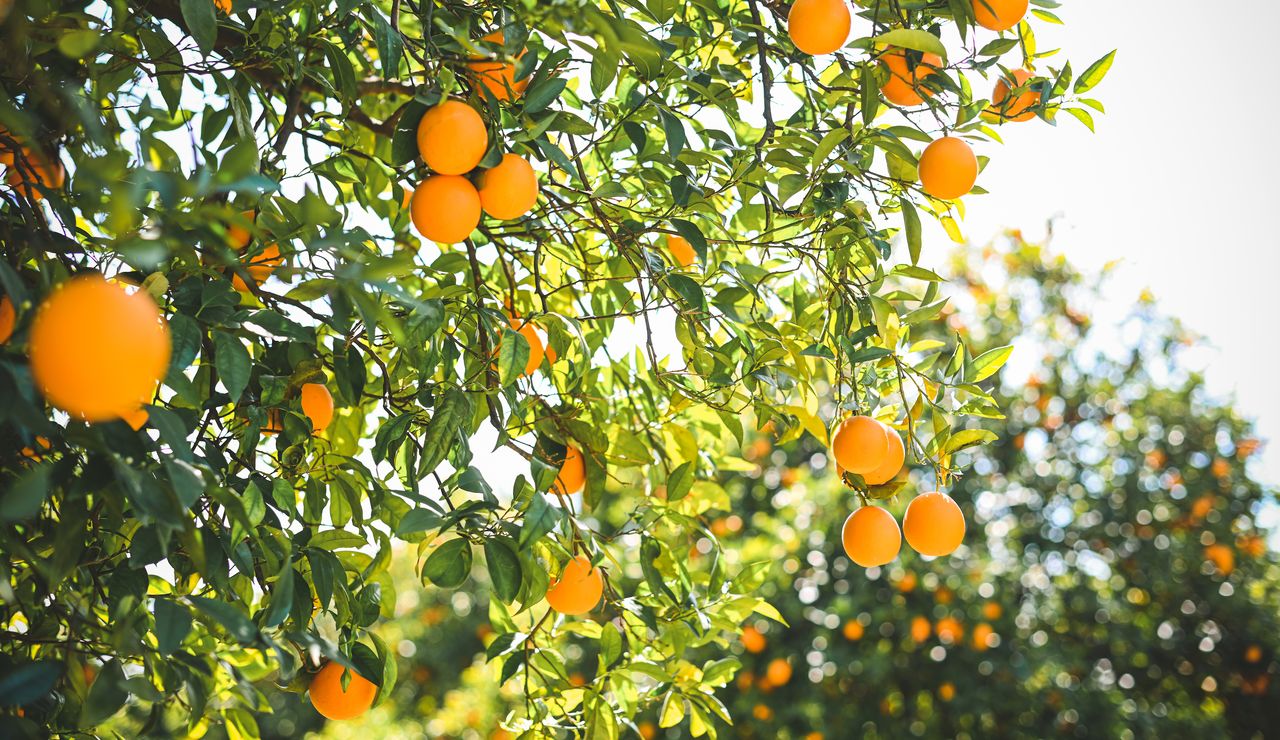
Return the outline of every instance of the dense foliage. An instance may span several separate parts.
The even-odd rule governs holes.
[[[615,737],[637,715],[658,712],[695,736],[731,719],[717,695],[737,663],[722,650],[752,615],[776,612],[756,594],[764,566],[723,558],[715,539],[696,568],[685,555],[709,508],[731,508],[720,477],[755,424],[825,443],[828,424],[850,410],[876,414],[907,432],[914,460],[951,482],[962,450],[996,437],[964,420],[1001,414],[983,387],[1009,350],[976,354],[941,329],[945,299],[920,247],[920,215],[936,215],[955,236],[958,204],[926,197],[915,180],[916,151],[940,133],[996,142],[986,90],[1002,66],[1031,68],[1032,114],[1051,121],[1061,110],[1090,123],[1088,92],[1108,69],[1109,55],[1077,76],[1036,47],[1031,23],[1056,20],[1046,3],[1002,36],[977,28],[968,2],[858,2],[851,41],[835,55],[809,58],[787,40],[784,5],[761,0],[492,2],[173,0],[0,2],[0,133],[10,185],[0,191],[0,281],[14,324],[0,355],[0,676],[3,735],[90,731],[128,706],[132,732],[203,732],[214,724],[233,737],[253,737],[277,685],[301,692],[322,660],[340,661],[392,694],[398,661],[375,627],[406,596],[388,571],[394,540],[411,542],[419,555],[412,590],[455,590],[481,574],[492,584],[490,657],[503,678],[519,677],[523,696],[511,730]],[[167,373],[141,418],[90,424],[49,407],[29,365],[31,323],[71,275],[90,272],[135,285],[162,307],[173,346]],[[543,190],[535,211],[515,221],[488,220],[458,245],[432,245],[413,234],[405,194],[426,176],[415,142],[422,115],[449,96],[480,110],[489,134],[482,170],[514,152],[534,162]],[[547,610],[541,596],[572,554],[589,556],[606,574],[605,602],[592,619],[564,619]],[[880,100],[889,45],[912,61],[938,54],[923,105],[907,113]],[[497,444],[529,462],[510,490],[493,488],[473,463],[477,444]],[[581,497],[551,488],[567,447],[583,451],[587,485]],[[479,58],[508,64],[522,94],[477,85]],[[328,428],[313,436],[307,393],[322,385],[337,407]],[[572,686],[569,657],[586,648],[601,661],[589,684]],[[694,261],[672,258],[676,235],[693,247]],[[712,656],[691,671],[684,656],[698,651]]]

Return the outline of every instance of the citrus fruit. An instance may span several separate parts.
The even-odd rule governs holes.
[[[849,620],[844,624],[842,632],[845,638],[851,641],[857,641],[865,634],[865,628],[861,623],[855,620]]]
[[[1224,576],[1228,576],[1233,572],[1235,564],[1235,555],[1233,550],[1228,546],[1220,543],[1207,546],[1204,551],[1205,557],[1208,561],[1212,562],[1218,571]]]
[[[36,435],[32,445],[24,447],[20,451],[23,456],[35,462],[39,462],[43,460],[43,453],[47,452],[51,447],[50,441],[47,437]]]
[[[939,688],[939,697],[945,702],[949,702],[955,697],[956,689],[954,684],[950,682],[944,682]]]
[[[415,189],[411,205],[411,217],[415,227],[422,236],[437,243],[450,244],[461,242],[468,238],[478,225],[481,217],[481,202],[479,194],[467,178],[455,175],[435,175],[427,178]]]
[[[992,106],[986,111],[998,121],[1025,122],[1035,117],[1034,108],[1040,104],[1042,94],[1031,86],[1015,96],[1011,97],[1011,91],[1026,85],[1033,75],[1030,71],[1023,69],[1014,70],[1007,76],[1001,76],[995,84],[992,95]]]
[[[227,229],[227,238],[231,247],[238,250],[243,250],[250,243],[252,236],[248,229],[233,222]],[[243,219],[251,223],[255,222],[256,212],[252,210],[247,210],[240,213]]]
[[[65,184],[65,170],[60,162],[55,158],[50,159],[27,148],[25,160],[9,164],[7,179],[8,184],[20,193],[33,200],[41,200],[45,195],[37,185],[47,189],[59,189]]]
[[[997,32],[1006,30],[1018,24],[1027,13],[1029,5],[1029,0],[971,0],[975,18],[980,26]]]
[[[833,434],[831,446],[833,455],[838,465],[852,473],[864,475],[878,469],[885,461],[889,452],[889,444],[884,425],[868,416],[853,416],[843,421]]]
[[[417,130],[417,141],[421,158],[432,171],[444,175],[462,175],[475,168],[484,156],[488,146],[488,134],[483,120],[477,111],[465,103],[455,100],[447,100],[423,114]]]
[[[903,533],[910,546],[922,555],[939,557],[950,554],[962,543],[965,531],[964,515],[954,500],[939,491],[917,495],[909,504],[903,518]]]
[[[667,247],[676,264],[682,267],[690,267],[696,260],[696,252],[690,242],[682,236],[674,235],[669,235],[666,237]]]
[[[483,171],[478,179],[478,192],[483,210],[491,217],[505,220],[516,219],[526,214],[536,205],[539,189],[536,173],[527,160],[517,155],[508,153],[504,155],[501,162],[493,168]]]
[[[528,83],[528,78],[517,81],[515,77],[516,72],[514,64],[499,60],[483,59],[474,59],[467,64],[475,81],[498,101],[505,102],[522,94]],[[505,45],[505,36],[500,30],[484,35],[481,40],[499,46]],[[515,57],[517,61],[525,55],[523,48]]]
[[[976,650],[980,651],[984,651],[990,647],[990,639],[994,633],[993,627],[986,623],[979,623],[974,629],[972,636],[973,645]]]
[[[12,335],[16,325],[16,313],[14,305],[8,297],[0,297],[0,344],[6,343]]]
[[[582,490],[585,484],[585,464],[580,450],[572,445],[567,445],[565,457],[553,486],[553,490],[561,494],[573,494]]]
[[[318,434],[326,429],[331,422],[334,414],[334,401],[330,392],[324,384],[318,383],[306,383],[300,388],[301,405],[302,411],[311,421],[314,433]]]
[[[863,567],[875,567],[889,563],[897,557],[901,544],[901,534],[897,522],[887,510],[881,507],[869,505],[858,509],[847,518],[842,528],[842,539],[845,551],[851,560]]]
[[[127,423],[134,431],[140,431],[149,419],[149,413],[146,408],[140,406],[136,409],[122,414],[121,419]]]
[[[168,326],[155,303],[143,290],[131,293],[119,284],[109,282],[99,275],[87,275],[71,278],[48,296],[37,311],[30,332],[30,368],[36,384],[49,402],[76,417],[91,422],[115,419],[138,408],[141,400],[151,394],[167,372],[171,347]]]
[[[765,677],[773,686],[782,686],[789,682],[793,672],[791,664],[785,658],[775,658],[767,665]]]
[[[921,643],[928,639],[931,632],[931,625],[928,619],[922,616],[917,616],[912,619],[910,626],[910,634],[913,641],[917,643]]]
[[[377,693],[377,686],[357,673],[336,662],[327,662],[312,680],[309,689],[310,698],[313,706],[321,715],[331,720],[345,720],[359,716],[369,709],[372,705]],[[343,690],[342,679],[344,672],[348,673],[349,681],[347,688]]]
[[[932,97],[933,91],[926,86],[920,84],[925,78],[936,73],[943,63],[941,58],[935,54],[926,53],[913,65],[905,50],[895,49],[885,53],[879,59],[889,72],[889,78],[881,87],[881,92],[886,99],[893,104],[906,107],[920,105],[928,97]]]
[[[795,46],[802,52],[812,55],[828,54],[839,50],[848,38],[852,22],[852,14],[845,0],[794,0],[788,15],[788,33]]]
[[[603,593],[603,578],[599,570],[591,565],[591,560],[584,555],[578,555],[568,562],[558,579],[550,585],[546,594],[547,603],[558,613],[570,616],[584,614],[594,609],[599,602]]]
[[[963,636],[963,628],[959,621],[952,617],[944,617],[937,622],[935,629],[936,633],[941,641],[946,644],[952,644],[958,642]]]
[[[893,479],[902,469],[905,462],[905,447],[901,437],[897,431],[886,425],[881,424],[885,432],[888,445],[886,456],[879,467],[863,475],[864,481],[869,485],[881,485]]]
[[[268,411],[266,425],[261,428],[260,432],[265,435],[272,435],[277,434],[283,431],[283,418],[280,409],[273,408]]]
[[[524,377],[530,375],[541,365],[544,355],[544,345],[533,324],[523,319],[511,318],[509,321],[511,329],[524,337],[529,347],[529,353],[523,373]]]
[[[742,633],[741,640],[745,649],[749,652],[755,654],[762,652],[767,646],[767,638],[757,629],[751,626],[747,626]]]
[[[960,138],[946,136],[938,139],[929,144],[919,158],[919,173],[920,181],[925,192],[934,197],[944,200],[951,200],[962,196],[970,192],[976,182],[979,168],[977,158],[968,144]]]
[[[255,285],[260,285],[268,279],[277,267],[283,264],[283,258],[277,244],[271,244],[262,248],[260,252],[251,256],[243,263],[245,272],[248,272]],[[250,292],[247,284],[238,273],[232,273],[233,288],[242,292]]]

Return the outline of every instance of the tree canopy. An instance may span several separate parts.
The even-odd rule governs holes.
[[[395,541],[414,545],[421,588],[453,591],[481,573],[491,585],[489,659],[523,684],[523,704],[506,722],[513,733],[617,736],[643,711],[712,736],[731,718],[718,693],[734,672],[729,656],[687,670],[686,653],[728,644],[754,615],[781,616],[757,592],[766,566],[723,556],[704,514],[733,504],[721,473],[751,467],[736,452],[761,429],[826,445],[829,426],[849,413],[871,414],[905,434],[910,461],[948,488],[971,449],[998,436],[969,422],[1003,415],[988,389],[1010,349],[979,351],[943,326],[949,303],[922,247],[921,218],[936,218],[959,239],[956,180],[976,175],[1002,124],[1068,115],[1089,125],[1110,54],[1079,73],[1035,42],[1034,24],[1058,21],[1047,0],[997,34],[986,2],[856,2],[845,42],[833,55],[808,56],[788,36],[788,6],[762,0],[496,2],[169,0],[94,2],[19,0],[0,4],[0,143],[9,186],[0,190],[0,450],[0,680],[5,734],[92,732],[128,704],[144,734],[174,722],[251,738],[274,684],[302,692],[323,663],[335,662],[377,685],[376,703],[394,691],[397,660],[376,626],[394,613],[400,589],[388,570]],[[604,594],[591,619],[556,614],[543,597],[576,555],[586,558]],[[477,444],[496,445],[528,462],[509,490],[495,488],[475,463]],[[571,685],[571,641],[590,641],[601,665],[590,685]],[[894,497],[904,481],[875,486],[850,475],[863,502]],[[442,141],[426,135],[447,101],[462,118]],[[537,173],[536,207],[517,214],[529,184],[513,156]],[[709,535],[709,557],[694,565],[685,555],[692,536]],[[937,138],[952,152],[917,158]]]

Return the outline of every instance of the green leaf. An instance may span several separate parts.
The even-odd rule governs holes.
[[[504,387],[523,376],[531,350],[528,340],[521,333],[505,328],[502,333],[497,362],[500,381]]]
[[[664,108],[659,111],[662,124],[666,137],[668,151],[672,159],[677,159],[686,145],[686,134],[683,124],[677,116]]]
[[[65,671],[62,663],[50,660],[32,662],[21,663],[4,673],[0,678],[0,694],[6,707],[17,707],[30,704],[48,695]]]
[[[970,363],[967,369],[965,378],[966,382],[976,383],[990,377],[1000,370],[1012,354],[1014,348],[1011,344],[984,352]]]
[[[936,54],[946,60],[947,56],[947,51],[941,40],[933,34],[926,31],[915,29],[895,29],[875,37],[874,41],[881,44],[923,52]]]
[[[257,642],[259,637],[259,631],[257,627],[244,612],[232,604],[212,598],[196,596],[189,596],[189,600],[196,608],[206,616],[222,626],[234,639],[243,644],[253,644]]]
[[[416,508],[406,513],[397,524],[395,530],[397,536],[401,536],[434,530],[442,524],[442,517],[437,513],[425,508]]]
[[[994,441],[999,438],[995,433],[984,429],[967,429],[955,433],[948,439],[943,448],[946,453],[953,453],[972,446]]]
[[[1113,50],[1089,66],[1077,79],[1073,89],[1074,93],[1079,94],[1085,93],[1097,86],[1105,77],[1112,65],[1117,51]]]
[[[36,516],[49,493],[49,480],[53,467],[49,464],[40,464],[26,471],[0,493],[0,522],[10,523],[27,520]]]
[[[81,711],[80,721],[82,726],[87,727],[95,726],[117,713],[124,705],[129,695],[125,685],[126,680],[120,662],[112,658],[104,664],[90,687]]]
[[[522,582],[522,573],[519,560],[513,548],[504,539],[486,539],[484,546],[486,560],[495,595],[504,603],[510,604],[516,597],[520,590]]]
[[[675,468],[667,479],[667,497],[670,502],[678,501],[686,496],[691,489],[695,478],[693,462],[684,462]]]
[[[444,459],[463,424],[471,418],[471,401],[465,392],[460,389],[452,388],[445,392],[437,407],[436,412],[428,424],[424,433],[420,454],[419,469],[424,474],[434,470]]]
[[[1088,111],[1082,108],[1066,107],[1061,109],[1076,119],[1088,128],[1091,132],[1095,131],[1095,125],[1093,117]]]
[[[391,164],[400,167],[410,163],[419,155],[417,133],[419,125],[429,107],[424,103],[416,99],[407,104],[403,112],[397,120],[391,143]]]
[[[192,625],[192,617],[190,612],[187,608],[176,602],[165,598],[155,598],[153,606],[155,625],[154,632],[157,640],[159,652],[163,655],[170,655],[178,648],[189,633]]]
[[[561,510],[551,505],[543,494],[535,491],[532,496],[529,506],[525,513],[524,522],[519,537],[518,542],[520,550],[527,550],[537,543],[544,536],[555,528],[561,518]]]
[[[904,197],[900,202],[904,223],[904,231],[912,265],[918,264],[922,245],[922,232],[920,218],[913,204]]]
[[[440,588],[453,589],[462,585],[468,578],[472,564],[472,554],[470,544],[466,539],[456,538],[446,542],[432,552],[424,565],[423,575]]]
[[[524,97],[524,112],[529,115],[538,113],[544,110],[557,100],[567,85],[566,79],[556,77],[543,80],[527,91]]]
[[[270,604],[264,622],[264,627],[271,628],[276,627],[283,623],[289,616],[293,601],[293,592],[295,581],[291,558],[286,558],[283,566],[277,577],[271,592]]]
[[[251,357],[239,338],[224,332],[214,332],[215,366],[222,384],[226,387],[231,400],[235,402],[239,400],[249,382],[251,370]]]
[[[216,40],[217,26],[213,0],[181,0],[180,5],[182,15],[188,31],[199,47],[203,55],[208,56],[213,49]]]

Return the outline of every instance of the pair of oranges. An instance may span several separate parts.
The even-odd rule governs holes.
[[[794,44],[801,52],[811,55],[831,54],[843,47],[849,37],[852,26],[852,12],[846,0],[796,0],[791,6],[788,16],[788,34]],[[970,0],[973,13],[978,24],[992,31],[1002,32],[1016,26],[1025,16],[1029,8],[1029,0]]]

